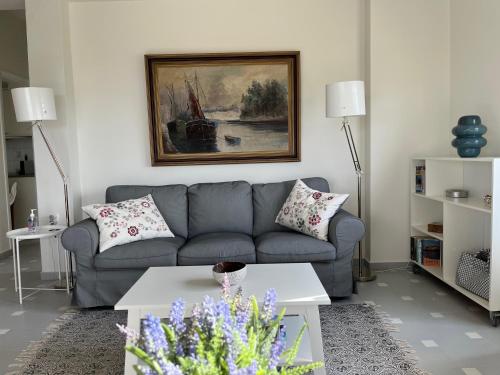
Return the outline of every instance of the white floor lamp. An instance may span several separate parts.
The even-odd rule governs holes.
[[[358,210],[358,217],[362,218],[362,179],[363,173],[349,123],[349,117],[358,116],[363,116],[366,114],[365,105],[364,81],[343,81],[326,85],[326,117],[331,118],[342,118],[342,130],[344,130],[357,178]],[[363,260],[362,245],[361,240],[358,244],[359,255],[358,264],[358,274],[355,279],[362,282],[375,280],[376,274],[371,274],[369,266]]]
[[[47,120],[57,120],[57,116],[56,111],[53,91],[51,88],[33,87],[23,87],[21,88],[15,88],[11,90],[12,94],[16,117],[17,122],[31,122],[34,127],[37,127],[62,179],[64,190],[65,216],[67,226],[69,227],[70,223],[68,189],[68,178],[65,173],[62,166],[48,140],[43,130],[42,121]],[[72,258],[70,252],[70,269],[71,285],[73,285]]]

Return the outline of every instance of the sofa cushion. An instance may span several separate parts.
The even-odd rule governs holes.
[[[255,184],[252,186],[253,194],[253,215],[254,219],[253,230],[253,236],[256,237],[268,232],[289,231],[291,230],[274,222],[285,201],[294,187],[296,180],[275,183],[261,184]],[[313,178],[306,178],[301,180],[310,188],[324,192],[329,192],[329,187],[328,182],[323,178],[315,177]]]
[[[113,247],[95,256],[94,260],[94,264],[97,269],[144,269],[155,266],[175,266],[177,263],[177,255],[178,249],[184,244],[185,239],[179,236],[171,238],[158,238],[140,241]]]
[[[186,238],[188,234],[188,214],[187,191],[187,187],[183,185],[149,186],[133,185],[117,185],[109,187],[106,191],[106,203],[115,203],[126,200],[139,198],[151,194],[158,209],[164,218],[172,232],[177,236]]]
[[[234,182],[212,183],[205,183],[192,185],[188,188],[189,206],[189,237],[191,238],[201,234],[219,232],[231,232],[242,233],[251,235],[253,222],[252,195],[252,191],[251,187],[247,182],[241,181]]]
[[[336,259],[336,248],[329,242],[322,241],[303,234],[292,232],[269,232],[259,236],[255,239],[255,243],[258,263],[285,263],[331,261]]]
[[[237,261],[247,263],[255,263],[256,259],[254,242],[250,236],[242,233],[220,232],[214,233],[203,234],[189,240],[181,249],[178,254],[178,265],[211,265],[221,261]]]

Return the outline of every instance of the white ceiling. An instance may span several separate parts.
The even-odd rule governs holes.
[[[0,0],[0,10],[16,10],[23,9],[25,8],[25,4],[24,0]]]

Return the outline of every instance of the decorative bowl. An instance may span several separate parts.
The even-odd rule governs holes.
[[[247,273],[247,267],[245,263],[237,262],[219,262],[213,266],[213,277],[218,283],[223,284],[224,279],[224,275],[227,274],[230,285],[237,285],[242,282],[245,278]]]

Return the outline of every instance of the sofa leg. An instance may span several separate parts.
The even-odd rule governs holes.
[[[353,294],[358,294],[358,284],[356,279],[353,274]]]

